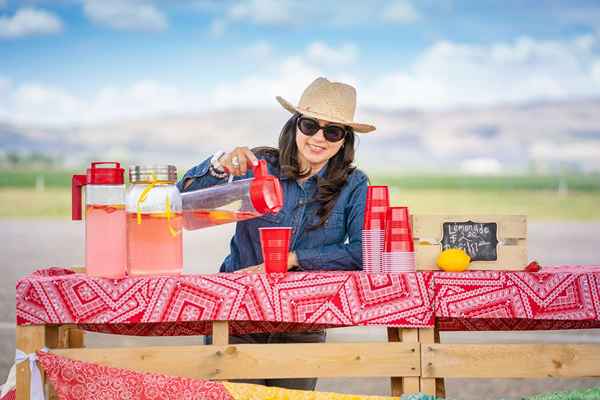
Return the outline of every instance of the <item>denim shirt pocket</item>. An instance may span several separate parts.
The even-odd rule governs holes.
[[[333,210],[323,225],[315,229],[306,230],[307,238],[311,243],[314,247],[325,245],[341,243],[344,241],[346,234],[344,223],[344,212]],[[309,226],[314,226],[319,224],[319,217],[315,215],[311,218]]]

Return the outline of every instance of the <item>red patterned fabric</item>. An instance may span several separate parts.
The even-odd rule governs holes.
[[[74,323],[95,331],[139,335],[193,335],[210,333],[210,325],[206,321],[221,320],[231,321],[232,333],[237,334],[262,331],[290,331],[317,328],[366,325],[377,326],[422,327],[433,326],[433,315],[431,273],[384,274],[346,273],[289,273],[285,277],[261,274],[228,274],[134,277],[117,280],[104,279],[69,273],[37,273],[18,280],[16,290],[17,324],[57,324]]]
[[[399,274],[333,273],[290,273],[284,278],[259,274],[186,275],[178,277],[147,277],[112,280],[95,278],[58,269],[40,271],[17,282],[17,324],[76,323],[88,330],[129,335],[161,335],[166,336],[210,334],[212,320],[229,320],[233,334],[256,332],[282,332],[358,325],[409,327],[432,327],[437,316],[442,330],[504,330],[575,329],[600,327],[600,267],[588,266],[543,268],[538,273],[520,272],[473,271],[463,273],[425,272]]]
[[[16,400],[16,389],[13,389],[5,394],[4,396],[0,398],[0,400]]]
[[[46,375],[61,400],[95,400],[99,399],[108,400],[136,399],[143,400],[177,400],[181,399],[192,400],[235,400],[221,383],[204,380],[174,377],[161,374],[143,373],[73,360],[42,352],[38,352],[38,357]]]
[[[559,267],[554,270],[563,272],[542,272],[538,273],[477,271],[450,274],[441,272],[433,272],[435,315],[439,318],[440,330],[495,330],[576,329],[600,327],[600,269],[589,267],[582,268],[580,273],[576,268]]]

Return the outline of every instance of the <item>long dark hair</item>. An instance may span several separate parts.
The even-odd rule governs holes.
[[[346,183],[349,177],[356,168],[353,164],[355,155],[354,145],[355,141],[355,133],[349,128],[343,145],[335,155],[329,159],[326,172],[324,177],[317,177],[318,190],[315,200],[320,206],[317,212],[319,224],[308,228],[313,230],[323,225],[334,207],[342,188]],[[296,142],[296,131],[297,121],[301,114],[296,113],[286,122],[281,131],[279,138],[278,149],[267,147],[260,147],[253,149],[253,153],[279,165],[281,174],[289,179],[297,179],[307,177],[310,173],[310,168],[302,172],[298,158],[298,148]]]

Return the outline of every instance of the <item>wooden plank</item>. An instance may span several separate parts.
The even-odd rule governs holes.
[[[46,342],[45,326],[41,325],[24,325],[16,327],[16,348],[27,354],[32,353],[46,346],[45,340]],[[27,360],[17,365],[16,376],[16,400],[30,400],[30,378],[29,361]]]
[[[66,347],[67,341],[67,331],[64,326],[50,325],[46,325],[45,335],[46,347],[51,348],[62,348]],[[45,382],[44,387],[45,398],[49,400],[58,400],[58,396],[48,381],[44,378]]]
[[[212,326],[213,331],[212,334],[212,341],[213,345],[225,345],[229,344],[229,323],[226,321],[213,321]]]
[[[418,343],[419,341],[418,333],[418,329],[414,328],[401,328],[400,331],[401,335],[400,340],[401,342],[410,343]]]
[[[600,377],[600,345],[586,344],[577,345],[572,344],[431,344],[422,346],[422,360],[424,367],[421,374],[425,377],[471,378],[533,378],[576,377]]]
[[[75,326],[70,326],[67,331],[68,335],[68,345],[65,347],[72,348],[80,348],[85,347],[85,331],[80,329]]]
[[[399,342],[400,340],[400,328],[393,327],[389,327],[388,326],[387,331],[388,342]]]
[[[418,329],[412,328],[400,328],[400,341],[405,344],[410,345],[408,344],[414,345],[417,353],[418,360],[418,364],[416,367],[416,376],[406,375],[408,374],[401,374],[405,377],[402,378],[402,386],[404,393],[415,393],[419,392],[420,388],[420,380],[418,376],[420,373],[421,366],[419,342]]]
[[[436,381],[436,389],[435,387],[436,392],[436,396],[442,398],[446,398],[446,396],[445,383],[444,378],[436,378],[435,383]],[[434,326],[434,343],[439,343],[441,342],[439,326],[439,320],[436,319]]]
[[[526,242],[520,240],[517,245],[511,246],[498,246],[498,261],[477,261],[470,263],[469,270],[523,270],[528,263],[527,248]],[[416,255],[417,270],[439,270],[436,264],[436,260],[441,252],[441,245],[418,245],[415,247]]]
[[[442,223],[447,222],[467,221],[471,220],[475,222],[482,223],[496,222],[498,225],[498,239],[505,238],[516,238],[527,239],[527,217],[524,215],[430,215],[425,215],[413,215],[413,237],[421,239],[426,239],[440,241],[442,237]]]
[[[367,377],[418,376],[420,371],[419,361],[420,352],[416,343],[379,343],[320,343],[298,344],[246,344],[222,346],[195,346],[85,349],[69,349],[52,351],[59,355],[88,362],[94,362],[115,367],[132,369],[143,372],[152,372],[192,378],[217,379],[303,378],[308,377]]]
[[[403,393],[403,378],[394,376],[390,377],[391,391],[391,396],[401,396]],[[387,327],[388,342],[400,342],[400,328],[392,327]]]
[[[419,340],[421,344],[421,351],[423,351],[422,349],[435,342],[435,334],[433,328],[419,328]],[[434,396],[436,395],[436,378],[428,378],[422,377],[420,380],[420,391],[423,393]],[[422,356],[422,361],[421,368],[421,375],[424,376],[423,369],[428,368],[428,365],[423,360]]]
[[[53,348],[64,347],[64,339],[62,336],[64,331],[60,329],[61,327],[57,325],[46,325],[45,334],[45,346],[49,348]]]

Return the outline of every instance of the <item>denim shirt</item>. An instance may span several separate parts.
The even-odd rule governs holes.
[[[278,168],[267,160],[269,173],[279,177],[284,197],[284,205],[281,211],[275,214],[268,214],[252,219],[237,222],[235,232],[230,244],[230,252],[221,265],[220,272],[231,272],[247,267],[263,263],[260,241],[258,231],[259,227],[288,226],[293,228],[289,251],[295,251],[299,264],[299,270],[319,270],[323,271],[342,270],[362,270],[362,231],[368,181],[367,175],[357,169],[350,175],[324,225],[312,230],[306,229],[319,223],[318,210],[320,205],[315,201],[317,190],[317,176],[310,177],[302,184],[279,174]],[[227,183],[227,178],[219,179],[208,173],[210,162],[209,158],[187,172],[177,185],[180,192],[196,190]],[[194,180],[184,191],[183,184],[190,178]],[[246,176],[234,178],[235,180],[253,177],[250,171]],[[317,175],[324,176],[326,165]]]

